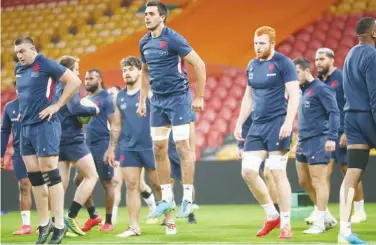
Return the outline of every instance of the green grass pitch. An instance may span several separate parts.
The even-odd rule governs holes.
[[[164,244],[179,243],[183,244],[202,243],[245,243],[249,244],[254,243],[321,243],[336,243],[339,226],[320,235],[306,235],[302,233],[308,226],[302,221],[292,221],[293,239],[289,240],[278,240],[279,230],[275,230],[265,238],[256,238],[255,234],[261,227],[264,217],[264,211],[257,205],[224,205],[208,206],[202,205],[199,210],[196,210],[197,224],[187,224],[185,219],[181,219],[177,220],[177,230],[178,234],[174,236],[166,236],[164,233],[164,227],[159,226],[158,224],[150,225],[145,224],[145,218],[147,214],[147,209],[143,207],[140,218],[142,236],[127,238],[118,238],[114,235],[121,233],[126,228],[128,220],[125,206],[119,210],[118,223],[113,232],[104,233],[95,228],[84,236],[75,238],[65,238],[62,243],[83,244],[91,243],[96,244],[135,244],[139,243],[144,244]],[[1,217],[1,244],[10,243],[35,243],[37,236],[36,234],[23,236],[12,236],[12,232],[16,230],[21,224],[21,218],[19,212],[13,212]],[[360,224],[354,224],[353,229],[360,237],[370,243],[376,244],[376,203],[366,203],[365,207],[367,214],[367,222]],[[82,209],[79,215],[79,221],[82,225],[88,216],[86,210]],[[331,204],[330,209],[331,213],[338,219],[338,204]],[[32,214],[32,224],[34,232],[37,224],[37,215],[35,211]],[[104,217],[104,211],[102,208],[98,210]]]

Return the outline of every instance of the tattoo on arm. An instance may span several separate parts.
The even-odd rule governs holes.
[[[110,145],[116,148],[117,145],[121,134],[121,131],[117,129],[112,129],[110,133]]]

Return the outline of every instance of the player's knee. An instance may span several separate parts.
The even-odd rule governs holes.
[[[75,175],[74,180],[75,185],[78,186],[80,185],[83,179],[83,176],[79,173]]]
[[[160,191],[161,189],[160,184],[157,182],[159,181],[153,180],[150,179],[150,183],[151,187],[154,191]]]
[[[167,157],[168,148],[168,144],[167,144],[163,141],[154,141],[153,144],[153,150],[156,157],[163,157],[163,156]]]
[[[324,187],[326,184],[326,176],[323,176],[316,174],[312,175],[311,174],[312,187],[315,189],[319,189],[320,187]]]
[[[189,139],[190,135],[190,124],[183,124],[185,125],[174,126],[172,127],[173,139],[175,142],[180,141],[184,141]]]
[[[21,180],[20,181],[19,186],[19,190],[21,195],[29,195],[31,190],[31,184],[29,180],[30,179],[25,178]]]
[[[310,180],[310,179],[303,178],[299,178],[299,184],[303,189],[308,190],[313,188],[312,184]]]
[[[269,168],[265,168],[263,172],[263,174],[264,178],[267,183],[273,181],[273,179],[274,181],[273,176]]]
[[[176,149],[181,160],[184,161],[188,158],[192,157],[191,156],[190,146],[189,145],[187,141],[177,141],[176,144]]]
[[[250,152],[244,152],[243,154],[242,167],[242,171],[241,171],[243,179],[254,178],[255,178],[259,175],[259,171],[262,161],[263,160],[259,157]]]
[[[135,178],[131,178],[127,180],[126,183],[126,189],[132,191],[139,189],[140,189],[140,185],[139,181]]]
[[[56,168],[56,169],[51,170],[43,173],[42,175],[45,182],[49,187],[51,187],[58,184],[62,182],[61,175],[60,177],[59,169]]]
[[[28,172],[28,177],[32,186],[40,186],[45,184],[44,177],[43,179],[42,172]]]

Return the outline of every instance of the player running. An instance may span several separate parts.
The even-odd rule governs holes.
[[[77,116],[96,116],[99,112],[99,107],[89,107],[81,105],[79,91],[77,91],[72,98],[65,106],[61,108],[58,114],[61,124],[62,130],[59,159],[59,167],[65,192],[69,184],[71,166],[74,166],[83,176],[83,180],[76,190],[73,202],[68,210],[68,216],[65,220],[66,226],[74,233],[81,236],[85,234],[80,228],[76,218],[82,206],[87,200],[91,194],[98,180],[98,175],[96,171],[93,158],[85,141],[81,123],[78,121]],[[78,76],[79,74],[79,60],[70,56],[63,56],[59,63],[73,72]],[[57,87],[57,94],[60,95],[65,86],[63,83],[59,83]]]
[[[182,181],[184,186],[183,200],[176,217],[187,217],[192,209],[194,170],[194,161],[189,142],[191,113],[192,109],[196,112],[202,111],[204,104],[203,99],[206,75],[205,64],[182,36],[175,31],[165,26],[167,18],[167,7],[159,1],[151,1],[146,4],[145,17],[145,24],[149,31],[140,41],[140,49],[142,61],[141,86],[141,98],[137,113],[141,116],[147,116],[146,103],[150,85],[153,95],[151,101],[151,132],[156,165],[162,191],[162,202],[157,206],[157,210],[149,215],[152,217],[157,217],[173,210],[173,194],[170,179],[168,156],[168,141],[171,128],[181,163],[183,175]],[[186,71],[185,61],[194,66],[197,82],[196,96],[193,102]],[[167,224],[175,225],[173,220],[167,220]]]
[[[260,175],[262,175],[265,181],[270,196],[272,200],[277,211],[280,212],[278,201],[278,196],[275,182],[270,170],[270,168],[268,162],[268,158],[264,161],[263,161],[260,167]],[[251,112],[247,119],[242,126],[242,132],[241,130],[242,138],[245,139],[251,126],[253,121],[252,118],[252,114]],[[238,159],[242,159],[243,156],[244,140],[240,140],[238,142]]]
[[[267,235],[273,229],[280,226],[280,238],[287,239],[292,238],[290,219],[291,195],[291,188],[286,172],[286,166],[288,159],[288,152],[290,148],[292,129],[298,106],[299,90],[299,84],[297,80],[297,75],[294,63],[289,58],[274,50],[275,40],[275,31],[272,27],[263,26],[256,30],[254,38],[254,46],[257,57],[250,61],[247,68],[248,84],[242,101],[240,113],[234,133],[236,140],[244,140],[241,136],[242,126],[253,109],[253,121],[245,141],[242,164],[242,175],[255,197],[265,210],[267,218],[262,229],[256,234],[260,237]],[[259,175],[260,164],[268,157],[269,166],[276,184],[279,198],[280,215],[274,206],[266,185]],[[290,99],[286,100],[286,91]]]
[[[92,118],[90,122],[85,125],[85,129],[86,141],[93,156],[96,168],[98,174],[105,193],[105,208],[106,216],[104,225],[99,230],[104,232],[113,231],[112,218],[112,212],[115,194],[115,187],[113,182],[114,170],[113,168],[104,162],[104,154],[109,145],[110,139],[110,128],[113,122],[114,114],[113,98],[107,91],[104,86],[104,82],[101,72],[97,69],[91,69],[86,72],[85,77],[86,91],[87,89],[89,96],[87,97],[98,106],[100,111],[98,115]],[[99,224],[102,220],[96,212],[91,195],[86,203],[90,218],[86,221],[85,226],[81,228],[84,232]],[[78,185],[83,179],[83,175],[79,171],[75,181]]]
[[[336,150],[332,154],[328,170],[328,174],[329,188],[330,186],[330,179],[334,164],[336,163],[341,164],[341,170],[344,176],[347,169],[347,158],[346,139],[346,135],[344,132],[344,108],[346,100],[344,96],[343,85],[342,71],[334,66],[335,54],[330,48],[321,48],[317,50],[315,58],[315,64],[319,74],[318,78],[334,90],[340,114],[340,126],[338,139],[336,143]],[[352,223],[358,223],[366,221],[366,214],[364,210],[363,190],[361,181],[356,190],[354,198],[354,213],[351,218]],[[306,219],[306,223],[311,223],[317,209],[316,205],[314,211],[311,216]]]
[[[68,102],[80,85],[81,81],[73,72],[57,63],[37,53],[34,42],[30,37],[21,37],[16,39],[15,44],[15,52],[19,61],[15,66],[16,86],[18,93],[18,97],[20,113],[21,131],[20,139],[21,153],[27,169],[29,179],[33,187],[33,192],[40,221],[39,228],[39,238],[36,243],[40,244],[45,243],[53,225],[49,220],[49,207],[48,203],[50,199],[52,214],[55,218],[55,222],[52,236],[49,243],[60,243],[63,238],[65,230],[64,221],[64,191],[58,167],[58,160],[61,132],[61,126],[56,113]],[[55,87],[56,80],[66,84],[64,91],[56,103],[52,100],[55,92]]]
[[[32,228],[30,224],[30,211],[32,207],[31,192],[31,184],[28,178],[27,174],[27,170],[24,162],[22,159],[20,152],[20,138],[21,124],[18,120],[19,110],[19,102],[17,98],[14,100],[9,102],[5,105],[2,119],[1,130],[1,166],[3,169],[4,160],[3,158],[5,154],[7,147],[9,139],[10,134],[12,131],[13,141],[13,153],[12,157],[13,165],[13,169],[19,188],[19,198],[22,222],[22,226],[18,230],[13,233],[13,235],[21,235],[32,234]]]
[[[317,206],[317,210],[311,227],[303,232],[306,234],[319,234],[325,232],[326,228],[325,223],[330,222],[333,218],[326,213],[330,192],[327,174],[331,153],[335,151],[338,134],[338,130],[340,126],[340,116],[339,111],[335,97],[330,87],[326,85],[319,80],[315,80],[311,73],[311,63],[305,58],[299,58],[294,60],[302,93],[299,106],[298,129],[298,144],[296,154],[299,183],[309,182],[312,186],[314,191],[309,192],[310,197]],[[327,228],[332,228],[329,224]]]
[[[340,231],[338,238],[338,243],[355,244],[361,244],[366,242],[359,239],[356,234],[352,233],[350,219],[351,208],[355,191],[360,181],[362,174],[365,169],[368,162],[370,148],[376,148],[376,68],[376,51],[375,47],[376,39],[376,19],[371,17],[364,17],[357,22],[356,31],[359,43],[350,50],[346,57],[343,69],[343,83],[346,100],[344,125],[347,138],[348,168],[341,187],[340,194]]]
[[[111,141],[105,156],[107,162],[117,168],[115,157],[117,147],[120,154],[120,164],[122,177],[126,183],[126,196],[130,224],[126,230],[116,237],[124,237],[137,236],[141,235],[141,231],[138,219],[141,206],[140,177],[143,167],[148,174],[151,184],[156,194],[157,199],[161,200],[161,191],[157,173],[155,172],[154,157],[152,147],[152,141],[150,133],[150,117],[138,117],[136,113],[139,104],[141,83],[140,79],[141,69],[141,60],[135,57],[126,57],[121,63],[123,78],[126,83],[126,87],[117,94],[114,105],[115,110],[113,122],[111,129]],[[170,229],[166,229],[166,234],[172,234]],[[147,108],[150,104],[147,100]]]

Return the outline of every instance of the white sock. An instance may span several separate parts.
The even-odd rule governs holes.
[[[21,211],[22,224],[25,225],[29,226],[30,224],[30,211]]]
[[[351,222],[345,221],[340,221],[340,234],[342,234],[344,236],[348,236],[352,234],[351,226]]]
[[[156,210],[156,205],[155,198],[153,193],[151,193],[151,195],[147,198],[143,198],[143,199],[148,206],[149,210],[153,212],[154,211]]]
[[[191,202],[192,202],[193,198],[193,185],[189,184],[183,184],[183,200],[187,200]]]
[[[279,214],[275,207],[273,203],[269,203],[269,204],[262,205],[262,206],[264,209],[266,213],[267,219],[268,220],[274,220],[278,218],[279,216]]]
[[[318,209],[317,205],[314,206],[314,211],[317,211]]]
[[[162,196],[162,200],[168,202],[172,202],[173,199],[172,186],[171,184],[164,184],[162,185],[161,186]]]
[[[112,213],[112,223],[115,224],[117,223],[118,207],[118,206],[113,206]]]
[[[45,222],[47,223],[40,223],[40,226],[44,227],[48,225],[50,221]]]
[[[281,212],[280,214],[281,220],[280,227],[283,228],[286,226],[290,226],[290,212]]]
[[[325,226],[325,216],[327,215],[327,211],[323,211],[317,210],[315,214],[315,221],[314,221],[316,225],[317,225],[324,228]]]
[[[362,201],[354,201],[354,208],[356,212],[364,212],[364,200],[360,200]]]

